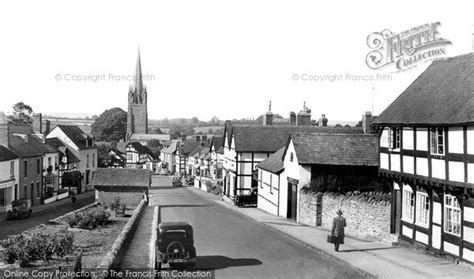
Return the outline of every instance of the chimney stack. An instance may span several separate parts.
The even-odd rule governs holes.
[[[33,115],[33,133],[43,134],[42,127],[42,114],[40,113]]]
[[[44,134],[47,135],[50,133],[50,129],[51,125],[50,124],[50,120],[45,120]]]
[[[318,126],[327,127],[328,121],[328,120],[325,115],[326,114],[322,114],[320,119],[319,119],[317,124]]]
[[[5,124],[0,124],[0,145],[2,145],[8,148],[9,144],[9,126],[6,122]]]
[[[273,123],[273,114],[271,110],[271,100],[269,103],[269,107],[268,111],[264,114],[263,119],[263,125],[272,125]]]
[[[295,112],[291,111],[289,114],[289,124],[292,125],[296,125],[296,116]]]
[[[297,114],[296,121],[296,125],[299,126],[310,126],[311,124],[311,109],[307,108],[306,106],[306,102],[304,102],[304,105],[302,110]]]

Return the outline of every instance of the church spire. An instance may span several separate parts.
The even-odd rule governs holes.
[[[136,93],[141,93],[143,89],[142,71],[141,68],[140,50],[138,47],[138,55],[137,59],[136,70],[134,79],[133,88]]]

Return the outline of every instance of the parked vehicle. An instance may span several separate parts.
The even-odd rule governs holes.
[[[196,251],[193,238],[193,228],[188,222],[165,222],[159,224],[157,230],[156,258],[155,269],[161,270],[163,264],[168,264],[172,268],[193,268],[196,262]]]
[[[160,172],[161,175],[169,175],[169,173],[170,173],[168,169],[161,169]]]
[[[193,176],[187,176],[186,179],[186,185],[190,186],[194,185],[194,181],[195,177]]]
[[[182,186],[182,181],[181,177],[173,177],[172,182],[173,187],[178,187]]]
[[[235,204],[238,206],[257,206],[258,195],[257,188],[252,188],[250,194],[244,195],[237,195],[235,200]]]
[[[12,209],[8,211],[7,212],[7,219],[9,220],[18,219],[22,219],[27,218],[31,215],[32,211],[31,206],[31,200],[14,200],[16,201],[12,201]]]

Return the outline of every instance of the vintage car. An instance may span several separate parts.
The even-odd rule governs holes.
[[[156,256],[155,270],[161,270],[163,264],[169,264],[170,268],[193,268],[196,262],[196,251],[193,238],[193,228],[188,222],[163,222],[158,225],[157,231]]]
[[[28,218],[32,212],[31,205],[31,201],[29,200],[14,200],[16,201],[12,201],[12,209],[8,211],[7,212],[7,218],[8,220],[17,219],[21,219]]]
[[[173,176],[172,183],[173,187],[177,187],[182,186],[182,178],[178,176],[174,177]]]
[[[237,195],[235,199],[235,204],[238,206],[256,206],[258,198],[257,187],[253,188],[252,187],[250,194]]]

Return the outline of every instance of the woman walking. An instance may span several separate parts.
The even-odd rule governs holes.
[[[331,233],[333,242],[335,246],[335,251],[339,251],[339,246],[340,244],[344,244],[344,227],[346,227],[346,222],[345,218],[342,217],[343,212],[340,209],[336,212],[338,216],[336,216],[333,220],[332,231]]]

